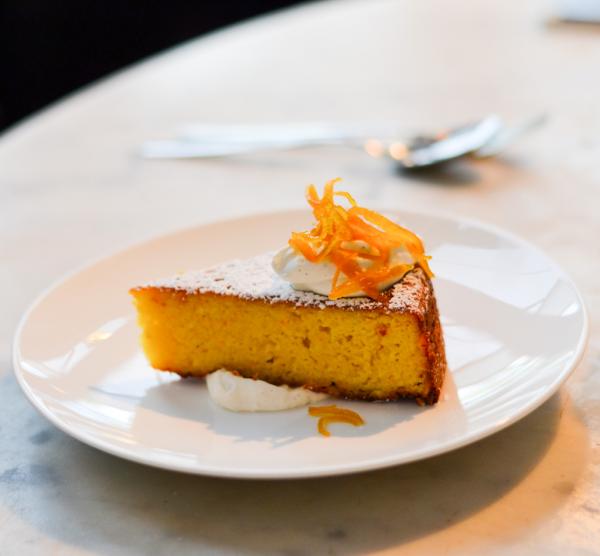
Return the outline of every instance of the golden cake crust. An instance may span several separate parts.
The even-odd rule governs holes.
[[[156,280],[131,289],[132,293],[150,288],[166,291],[174,291],[190,295],[211,293],[216,295],[233,296],[241,299],[263,301],[269,303],[286,302],[298,307],[315,307],[321,309],[332,307],[347,310],[370,310],[388,313],[394,311],[425,315],[429,301],[426,290],[432,290],[431,284],[421,269],[417,268],[387,290],[382,301],[378,301],[365,297],[354,297],[332,300],[322,295],[311,292],[294,290],[290,284],[275,273],[271,266],[272,254],[268,253],[248,259],[231,261],[202,270],[183,273],[171,278]]]

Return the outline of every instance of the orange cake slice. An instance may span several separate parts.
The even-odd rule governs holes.
[[[221,368],[235,370],[245,377],[261,379],[275,385],[302,386],[337,397],[366,400],[394,400],[405,397],[416,399],[419,403],[432,404],[438,400],[446,369],[444,346],[436,301],[429,276],[420,266],[416,266],[375,299],[364,297],[329,298],[315,293],[295,290],[272,270],[272,254],[224,264],[131,289],[138,312],[144,350],[153,367],[185,376],[202,376]]]

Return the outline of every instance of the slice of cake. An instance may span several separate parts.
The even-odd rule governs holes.
[[[266,255],[226,264],[202,271],[132,289],[143,331],[143,347],[154,368],[176,372],[183,376],[202,376],[222,368],[237,372],[243,377],[260,379],[276,386],[304,387],[333,396],[367,400],[393,400],[404,397],[415,398],[419,403],[432,404],[438,400],[446,369],[444,345],[428,260],[422,241],[412,232],[376,212],[359,206],[349,193],[334,191],[335,179],[327,183],[321,197],[311,185],[306,194],[317,223],[310,231],[292,232],[287,246],[274,256]],[[341,196],[349,208],[335,202]]]
[[[274,272],[271,265],[272,256],[266,255],[243,261],[237,261],[132,289],[143,333],[143,347],[154,368],[175,372],[183,376],[202,376],[221,368],[236,370],[243,376],[257,378],[276,385],[302,386],[334,396],[368,400],[393,400],[403,397],[415,398],[419,402],[433,405],[438,399],[446,368],[443,342],[436,303],[430,280],[421,268],[415,268],[375,300],[365,297],[344,298],[333,300],[318,294],[295,290]]]

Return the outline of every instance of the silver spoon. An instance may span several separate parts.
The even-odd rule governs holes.
[[[459,158],[476,151],[487,143],[502,130],[502,122],[497,116],[493,115],[472,124],[469,124],[449,130],[440,132],[432,136],[417,136],[406,142],[393,142],[388,144],[372,139],[367,141],[365,145],[367,152],[373,156],[389,156],[402,167],[408,169],[424,168]]]
[[[427,167],[463,157],[472,153],[478,156],[490,156],[498,153],[519,137],[542,123],[545,117],[536,116],[517,126],[509,127],[504,125],[498,116],[490,115],[476,122],[426,136],[416,136],[406,141],[374,139],[364,129],[330,124],[294,124],[263,126],[198,126],[189,128],[182,137],[171,140],[149,141],[143,145],[141,153],[144,158],[160,159],[213,158],[248,154],[261,151],[286,150],[320,146],[341,146],[359,148],[366,151],[370,156],[392,158],[401,168],[412,169]]]

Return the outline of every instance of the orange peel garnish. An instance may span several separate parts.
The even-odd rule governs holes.
[[[341,178],[328,181],[320,198],[314,185],[310,185],[307,190],[307,200],[317,221],[313,229],[305,232],[292,232],[289,245],[309,261],[315,263],[330,262],[336,267],[329,296],[330,299],[336,299],[361,292],[374,299],[381,299],[380,285],[391,280],[397,281],[418,264],[429,277],[433,277],[421,239],[415,234],[376,212],[359,206],[349,192],[333,190]],[[392,250],[403,246],[414,258],[415,264],[390,264]],[[347,208],[335,203],[335,197],[343,197],[351,206]],[[339,283],[342,274],[346,280]]]
[[[318,430],[321,435],[326,436],[330,436],[328,425],[335,422],[350,424],[354,426],[361,426],[365,424],[365,422],[359,414],[351,410],[340,408],[334,405],[329,406],[310,407],[308,411],[311,416],[319,418],[318,425]]]

